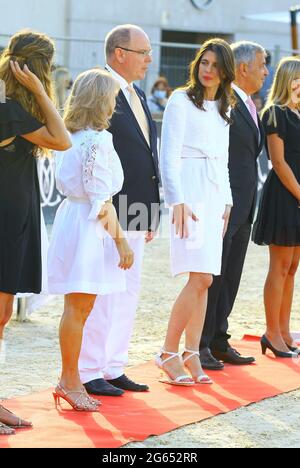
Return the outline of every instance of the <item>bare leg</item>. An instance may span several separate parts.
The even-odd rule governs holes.
[[[294,254],[294,248],[279,247],[275,246],[270,246],[270,264],[268,276],[266,281],[264,293],[267,328],[266,335],[270,342],[278,351],[289,352],[289,350],[285,343],[281,333],[280,319],[281,307],[283,300],[284,287],[291,267]]]
[[[4,340],[4,330],[6,325],[7,325],[11,318],[13,311],[13,306],[14,296],[9,294],[3,293],[0,292],[0,340]]]
[[[78,362],[82,343],[83,329],[86,321],[93,308],[96,299],[96,295],[78,294],[65,295],[65,307],[60,326],[60,341],[62,357],[62,365],[61,386],[67,391],[82,391],[83,387],[80,378],[78,368]]]
[[[200,340],[203,328],[205,317],[207,301],[207,292],[212,283],[212,279],[211,275],[194,273],[190,273],[189,281],[182,291],[174,305],[169,323],[167,334],[164,347],[164,351],[178,353],[180,341],[183,334],[186,329],[188,334],[187,343],[195,350],[199,349]],[[172,378],[185,374],[182,364],[179,359],[174,359],[163,366]],[[161,357],[165,359],[169,356],[165,354]]]
[[[13,310],[13,304],[14,296],[9,294],[3,293],[1,291],[0,296],[0,341],[3,340],[4,334],[4,329],[11,317]],[[31,423],[20,419],[0,405],[0,423],[10,426],[18,426],[20,422],[24,426],[31,427]]]
[[[281,334],[286,344],[292,347],[297,347],[291,335],[290,326],[290,322],[294,291],[295,277],[298,269],[300,257],[300,248],[294,248],[294,255],[291,267],[285,283],[280,315],[280,322]]]
[[[187,325],[186,330],[186,339],[185,346],[187,350],[195,351],[198,352],[204,326],[206,316],[208,297],[208,289],[205,287],[210,283],[210,275],[207,279],[207,283],[204,280],[203,284],[204,288],[202,294],[199,294],[199,304],[198,309],[195,309],[190,320]],[[192,376],[199,376],[203,374],[203,371],[199,357],[195,356],[188,360],[186,364],[191,373]],[[183,358],[188,357],[189,353],[185,353]]]

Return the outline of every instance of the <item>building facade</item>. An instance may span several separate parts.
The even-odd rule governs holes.
[[[153,42],[154,54],[154,63],[144,88],[148,91],[156,76],[161,73],[167,75],[174,87],[186,79],[186,66],[195,53],[195,48],[209,37],[219,36],[231,41],[246,39],[257,41],[273,51],[280,48],[283,54],[288,54],[291,48],[290,28],[288,24],[272,23],[247,19],[246,15],[277,11],[286,11],[290,8],[292,0],[253,0],[249,3],[238,0],[67,0],[15,0],[9,3],[5,0],[0,0],[0,11],[5,11],[5,20],[0,24],[0,45],[4,45],[6,38],[1,35],[9,35],[22,28],[29,27],[43,31],[57,39],[57,63],[70,69],[73,76],[90,67],[104,64],[103,43],[106,33],[117,24],[126,23],[135,23],[144,28]],[[160,42],[187,45],[182,47],[161,46]],[[74,40],[62,40],[66,37]]]

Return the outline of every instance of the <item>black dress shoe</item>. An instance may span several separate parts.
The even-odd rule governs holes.
[[[145,392],[149,391],[149,387],[146,385],[142,384],[138,384],[129,379],[125,374],[120,377],[116,379],[110,380],[108,380],[108,383],[118,388],[126,391],[137,392]]]
[[[200,359],[202,367],[206,370],[223,370],[225,366],[224,365],[224,364],[216,359],[215,358],[211,353],[210,348],[206,348],[200,351]]]
[[[213,356],[217,359],[224,362],[224,363],[236,365],[248,365],[252,364],[256,361],[254,357],[244,357],[236,350],[230,347],[226,352],[214,351],[212,351]]]
[[[124,391],[120,389],[115,387],[103,379],[98,379],[87,383],[84,386],[88,394],[92,395],[101,396],[112,396],[117,397],[121,396],[125,393]]]

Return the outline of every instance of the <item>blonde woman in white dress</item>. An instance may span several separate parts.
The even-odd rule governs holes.
[[[63,397],[76,411],[98,411],[99,402],[89,397],[80,380],[78,368],[78,361],[82,343],[83,327],[94,305],[97,296],[125,290],[124,270],[131,268],[134,258],[119,224],[115,210],[110,200],[122,187],[124,179],[121,163],[114,149],[111,134],[106,130],[115,108],[119,86],[109,73],[100,69],[93,69],[82,74],[77,78],[67,102],[64,120],[71,136],[73,146],[70,150],[56,155],[56,175],[57,187],[66,198],[58,210],[54,224],[48,259],[48,277],[50,294],[65,294],[65,308],[60,327],[60,340],[62,356],[62,375],[54,394],[56,404]],[[113,256],[108,257],[105,253],[115,251]]]
[[[188,281],[175,303],[172,312],[164,346],[156,360],[157,364],[167,376],[166,384],[190,386],[196,383],[210,384],[213,382],[203,372],[199,357],[199,346],[206,314],[208,290],[212,283],[213,275],[220,275],[223,238],[226,232],[232,205],[232,198],[228,172],[230,113],[234,100],[231,85],[234,79],[234,58],[228,43],[220,39],[214,39],[205,43],[191,64],[190,79],[186,87],[175,91],[169,101],[164,116],[162,136],[161,165],[165,202],[170,209],[171,219],[171,264],[173,276],[188,274]],[[182,356],[179,352],[180,341],[185,331],[185,349]]]

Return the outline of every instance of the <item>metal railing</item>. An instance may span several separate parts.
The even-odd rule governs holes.
[[[152,42],[153,52],[153,63],[145,80],[140,85],[148,94],[153,83],[158,75],[163,75],[168,78],[171,87],[175,88],[186,82],[188,75],[189,65],[201,45],[193,44],[176,43],[164,42]],[[104,40],[94,39],[88,39],[77,37],[54,37],[56,48],[56,55],[55,60],[57,65],[68,68],[74,79],[80,72],[96,66],[102,66],[105,64],[104,51]],[[276,64],[283,56],[295,53],[292,49],[283,49],[277,45],[271,51],[273,58],[273,63]],[[9,35],[0,33],[0,46],[6,46],[11,36]]]

